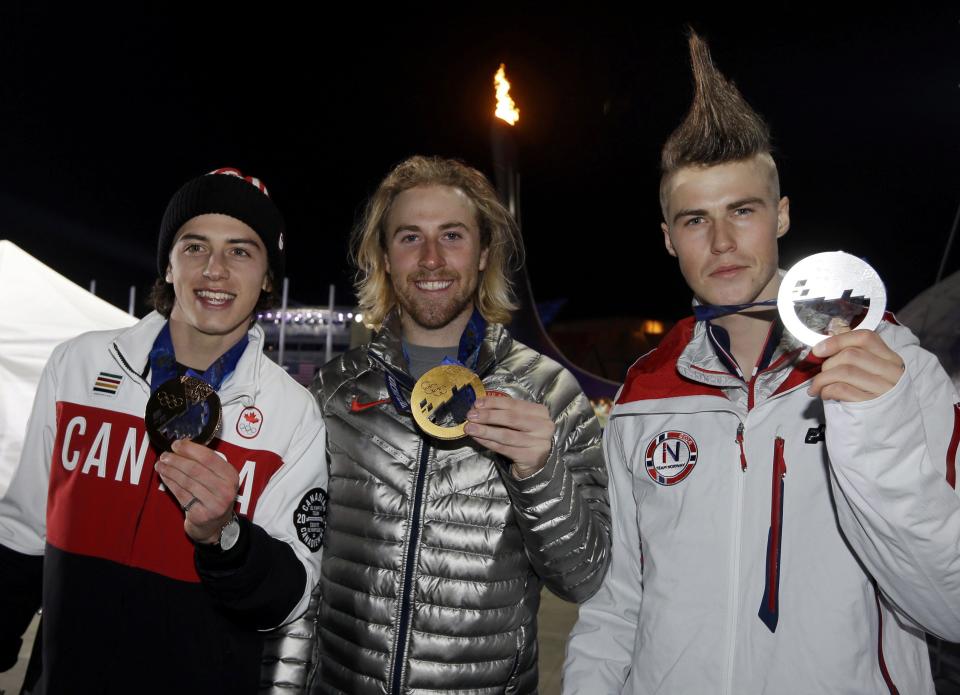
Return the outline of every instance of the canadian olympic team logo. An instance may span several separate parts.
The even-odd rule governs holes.
[[[236,430],[239,435],[246,439],[251,439],[256,437],[260,430],[263,420],[262,412],[256,406],[250,406],[243,409],[237,421]]]
[[[696,442],[689,434],[679,431],[666,431],[660,433],[648,444],[645,455],[646,470],[653,481],[661,485],[668,486],[675,485],[689,476],[696,464],[698,456],[698,450]]]

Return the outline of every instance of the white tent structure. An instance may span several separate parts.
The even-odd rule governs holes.
[[[957,272],[922,292],[897,313],[897,319],[911,329],[918,337],[925,348],[936,354],[944,368],[950,376],[954,383],[960,390],[960,272]]]
[[[135,318],[90,293],[43,264],[9,241],[0,240],[0,497],[5,492],[19,459],[23,436],[42,369],[56,345],[85,331],[123,327],[135,323]]]

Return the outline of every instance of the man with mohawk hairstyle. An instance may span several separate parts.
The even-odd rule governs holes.
[[[811,350],[787,337],[773,309],[779,286],[777,239],[789,230],[789,201],[781,195],[767,126],[714,66],[705,42],[691,33],[690,47],[696,93],[689,114],[663,147],[660,193],[664,242],[695,296],[694,317],[679,322],[657,349],[634,363],[616,400],[604,437],[613,523],[611,567],[598,594],[583,604],[569,643],[564,675],[564,693],[934,693],[923,631],[960,641],[960,500],[955,489],[960,416],[957,394],[936,359],[890,316],[875,331],[855,330],[828,338]]]

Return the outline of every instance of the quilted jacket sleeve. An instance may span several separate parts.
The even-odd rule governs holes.
[[[549,370],[547,374],[538,375],[544,387],[538,399],[547,406],[556,426],[552,449],[544,468],[526,479],[515,480],[506,466],[501,466],[501,476],[514,504],[517,522],[523,534],[527,554],[534,569],[548,587],[563,599],[580,602],[597,592],[610,559],[610,513],[606,490],[607,476],[601,445],[601,431],[592,407],[572,375],[557,365],[544,359],[538,369]]]
[[[955,488],[957,443],[960,432],[960,407],[955,389],[935,357],[919,347],[911,334],[903,328],[888,325],[881,335],[904,360],[907,368],[894,388],[878,398],[860,403],[824,402],[827,419],[826,443],[830,455],[839,521],[847,539],[884,594],[901,615],[910,619],[927,631],[951,641],[960,641],[960,498]]]

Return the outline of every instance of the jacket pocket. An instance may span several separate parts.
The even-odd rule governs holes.
[[[782,437],[775,437],[771,485],[771,517],[768,537],[765,567],[765,590],[758,613],[758,616],[771,632],[775,632],[779,617],[779,593],[782,547],[782,529],[785,491],[786,465],[784,457],[784,441]]]
[[[319,683],[318,676],[320,664],[320,643],[321,639],[320,626],[320,605],[322,596],[321,589],[321,582],[318,582],[313,591],[308,605],[307,614],[312,614],[313,636],[305,683],[305,693],[314,693],[314,685]]]
[[[527,627],[524,623],[517,630],[515,634],[516,646],[513,665],[504,690],[505,695],[510,695],[518,692],[517,690],[519,683],[523,652],[526,639]]]

